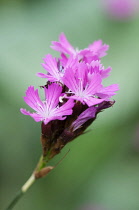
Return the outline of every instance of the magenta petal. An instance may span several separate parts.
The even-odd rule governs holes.
[[[47,100],[47,106],[50,108],[48,109],[52,109],[54,108],[58,105],[59,101],[59,97],[60,97],[62,91],[62,87],[60,85],[53,83],[52,84],[48,86],[48,90],[47,88],[44,88],[45,93],[45,97]]]
[[[58,62],[57,64],[56,58],[54,58],[49,54],[43,59],[45,62],[46,63],[42,63],[43,68],[49,73],[49,74],[45,74],[47,75],[39,73],[38,76],[40,76],[44,78],[49,78],[49,75],[50,75],[51,81],[60,81],[60,76],[61,78],[60,73],[58,67]]]
[[[71,115],[73,111],[72,109],[74,105],[74,101],[71,99],[69,99],[63,106],[59,107],[60,108],[55,111],[56,115],[62,115],[63,116],[67,115]]]
[[[109,67],[106,69],[104,69],[103,65],[102,65],[100,60],[93,60],[90,64],[89,68],[89,72],[92,73],[97,73],[101,75],[102,79],[103,79],[109,76],[109,74],[112,69],[113,68]]]
[[[27,109],[23,109],[21,108],[20,110],[22,114],[31,116],[36,122],[42,121],[42,116],[40,116],[40,115],[36,113],[32,113],[28,111],[25,110]]]
[[[98,54],[99,57],[102,57],[106,55],[107,53],[105,52],[109,49],[109,45],[104,44],[103,45],[102,40],[98,40],[94,42],[90,45],[89,44],[89,49],[93,51],[94,53]]]
[[[41,115],[37,113],[31,113],[30,115],[36,122],[43,121],[44,117]]]
[[[39,73],[35,74],[39,77],[43,78],[47,78],[49,76],[47,74]]]
[[[84,123],[90,119],[95,117],[97,108],[95,107],[90,107],[87,109],[79,115],[77,119],[72,123],[71,127],[73,127],[73,131],[74,131],[81,127]]]
[[[58,116],[54,117],[56,116],[51,116],[53,117],[45,118],[44,120],[44,124],[46,124],[53,120],[62,120],[66,119],[66,117]]]
[[[103,79],[109,76],[110,71],[111,73],[112,68],[110,67],[106,68],[108,69],[101,70],[101,72],[100,73]]]
[[[63,53],[61,53],[61,58],[59,60],[62,66],[65,67],[67,63],[69,60],[69,58]]]
[[[86,90],[86,94],[89,95],[94,95],[97,91],[101,89],[102,85],[101,86],[102,79],[100,75],[101,74],[92,74],[91,76],[90,74],[89,80],[89,84],[87,89]]]
[[[55,82],[59,80],[58,79],[53,77],[52,75],[40,73],[35,74],[39,77],[44,78],[45,78],[51,82]]]
[[[36,111],[38,111],[42,108],[39,107],[43,106],[43,104],[39,97],[38,90],[37,88],[35,91],[33,86],[32,86],[28,87],[28,88],[26,92],[26,97],[25,95],[24,100],[30,107]]]
[[[99,60],[99,56],[95,53],[97,52],[94,52],[88,48],[81,50],[78,52],[79,61],[80,59],[86,63],[90,64],[92,61]]]
[[[61,51],[59,52],[69,54],[71,55],[76,53],[76,52],[72,46],[68,41],[64,33],[61,33],[59,37],[59,42],[54,41],[52,42],[53,46],[52,44],[51,48],[57,51]]]
[[[105,99],[101,99],[90,97],[86,98],[84,98],[84,101],[89,107],[95,105],[102,103]]]
[[[76,92],[77,88],[78,90],[78,85],[76,79],[74,75],[74,71],[73,68],[69,67],[68,67],[65,72],[65,74],[62,80],[67,87],[74,92]]]
[[[107,97],[109,98],[117,93],[114,93],[119,90],[119,85],[117,84],[112,84],[112,85],[105,87],[100,90],[97,95],[102,98]]]
[[[30,112],[25,109],[21,108],[20,111],[22,114],[26,115],[30,115]]]

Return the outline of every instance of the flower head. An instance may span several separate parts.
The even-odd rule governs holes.
[[[41,101],[39,96],[38,93],[38,89],[34,90],[34,87],[32,86],[29,87],[26,92],[26,96],[24,98],[25,102],[33,109],[35,110],[35,113],[29,113],[31,112],[24,110],[26,109],[20,109],[21,112],[25,115],[29,115],[36,121],[43,121],[45,125],[46,124],[51,121],[54,120],[58,119],[59,120],[63,120],[65,119],[67,115],[71,115],[72,113],[72,108],[74,105],[73,100],[69,100],[61,106],[59,106],[59,97],[61,96],[62,88],[62,87],[57,84],[53,84],[55,83],[52,84],[47,87],[49,88],[44,87],[45,99],[44,101]]]
[[[76,65],[77,61],[78,61],[76,57],[70,56],[68,60],[67,57],[62,54],[60,59],[53,58],[49,53],[44,59],[43,59],[45,63],[42,63],[42,65],[47,72],[47,74],[41,73],[37,73],[37,77],[38,75],[39,77],[48,79],[51,82],[58,82],[62,83],[62,79],[65,73],[66,68],[70,67],[74,67]]]
[[[58,65],[58,63],[55,57],[54,59],[49,53],[48,55],[45,55],[47,56],[43,59],[45,63],[42,63],[42,65],[47,72],[47,74],[39,73],[37,73],[37,77],[38,76],[42,78],[46,78],[50,81],[52,82],[59,81],[61,80],[62,74],[62,69],[61,71]]]
[[[114,92],[118,90],[118,86],[117,85],[113,86],[109,86],[104,88],[102,84],[102,78],[100,73],[96,71],[90,71],[91,66],[87,65],[84,63],[79,63],[77,69],[67,68],[67,69],[63,78],[63,81],[65,85],[69,88],[69,92],[70,96],[68,96],[68,97],[76,100],[82,102],[80,103],[86,104],[90,107],[98,104],[109,98],[116,93]],[[103,94],[103,97],[101,97],[101,94]],[[99,94],[99,98],[97,97]]]
[[[52,48],[60,52],[60,57],[56,58],[49,54],[44,57],[42,65],[46,72],[47,73],[38,73],[37,76],[48,79],[43,87],[45,96],[43,101],[39,98],[38,89],[35,90],[33,86],[28,87],[24,100],[35,112],[26,111],[26,109],[19,109],[23,114],[31,116],[36,121],[42,121],[41,139],[43,148],[43,155],[44,157],[48,155],[51,158],[60,152],[65,145],[83,133],[88,126],[96,119],[97,114],[103,110],[112,106],[116,102],[111,100],[111,98],[119,88],[117,84],[113,84],[105,87],[103,85],[103,79],[109,76],[111,70],[111,66],[105,69],[101,62],[101,57],[105,56],[109,46],[105,44],[100,40],[94,42],[86,48],[81,50],[75,49],[69,42],[63,32],[59,38],[59,42],[52,42]]]

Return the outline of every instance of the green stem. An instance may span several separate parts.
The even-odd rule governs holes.
[[[33,173],[31,176],[27,181],[22,187],[20,191],[18,192],[9,205],[5,210],[12,210],[13,208],[19,200],[24,194],[32,185],[35,181],[35,177]]]
[[[35,170],[31,176],[22,187],[21,189],[13,199],[9,205],[5,210],[12,210],[13,208],[19,200],[26,192],[32,185],[35,181],[36,180],[35,176],[35,172],[39,172],[40,171],[44,168],[45,168],[47,163],[49,160],[48,156],[44,158],[45,157],[41,156],[39,161]]]
[[[13,208],[21,197],[23,196],[23,192],[20,190],[17,194],[9,205],[6,209],[6,210],[10,210],[13,209]]]
[[[38,172],[39,171],[46,166],[47,162],[48,162],[48,158],[47,157],[45,158],[42,156],[41,156],[39,161],[35,170],[36,171]]]

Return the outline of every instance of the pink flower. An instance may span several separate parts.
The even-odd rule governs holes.
[[[63,81],[70,91],[68,92],[72,95],[68,97],[70,97],[76,100],[82,102],[80,103],[86,104],[89,106],[95,105],[100,103],[105,100],[101,99],[95,98],[95,93],[99,91],[102,87],[101,82],[102,80],[100,75],[98,74],[88,74],[87,69],[85,65],[85,63],[81,63],[77,66],[79,67],[75,70],[74,70],[71,68],[67,68],[67,69],[64,76]]]
[[[99,72],[89,72],[89,68],[88,64],[83,63],[79,63],[77,69],[69,68],[68,67],[63,78],[63,81],[65,85],[69,88],[69,95],[68,97],[76,100],[81,102],[83,104],[87,104],[89,107],[95,105],[99,104],[104,101],[109,99],[111,96],[115,94],[115,91],[119,90],[118,85],[114,85],[106,87],[103,87],[102,82],[102,78]],[[99,97],[99,98],[97,97],[98,95]]]
[[[61,33],[60,37],[59,38],[59,42],[52,42],[54,46],[51,46],[53,49],[61,52],[61,58],[57,59],[52,57],[53,56],[49,54],[44,57],[46,58],[43,58],[44,62],[42,65],[47,72],[46,74],[42,73],[37,73],[37,76],[48,79],[51,82],[57,82],[63,83],[63,79],[66,69],[70,67],[71,68],[75,68],[75,66],[77,66],[79,62],[84,62],[90,64],[91,62],[92,69],[93,69],[101,74],[103,78],[107,77],[111,69],[109,66],[109,68],[104,70],[104,68],[100,63],[100,57],[102,57],[107,54],[106,53],[107,49],[108,51],[109,46],[105,44],[103,45],[101,40],[96,41],[90,45],[89,46],[89,47],[79,51],[75,50],[72,46],[68,41],[64,33]],[[66,54],[70,54],[68,58]]]
[[[88,61],[93,60],[97,60],[101,57],[105,56],[106,54],[106,52],[109,48],[109,46],[105,44],[103,46],[102,40],[100,40],[96,41],[89,45],[89,47],[82,50],[80,50],[74,49],[74,48],[69,42],[66,37],[64,33],[61,33],[59,37],[59,41],[60,42],[52,41],[53,46],[52,44],[51,48],[62,53],[70,55],[78,56],[79,60],[81,59],[88,62],[89,63]]]
[[[22,114],[31,116],[36,122],[42,121],[41,132],[41,138],[43,153],[43,157],[53,158],[55,155],[59,154],[62,148],[69,142],[73,140],[84,132],[94,121],[99,113],[103,110],[113,106],[115,102],[110,100],[111,98],[119,88],[117,84],[113,84],[109,86],[105,87],[102,84],[102,80],[107,77],[108,77],[111,70],[111,66],[105,69],[101,62],[100,58],[106,55],[109,47],[100,40],[94,42],[86,48],[82,50],[77,50],[70,44],[65,35],[62,32],[58,42],[52,42],[52,48],[60,52],[60,57],[56,58],[49,54],[43,58],[44,62],[42,65],[46,72],[44,73],[37,73],[37,76],[47,79],[44,86],[42,86],[44,90],[45,98],[43,101],[39,98],[38,89],[35,90],[33,86],[28,87],[24,100],[28,106],[30,106],[34,111],[33,113],[22,108],[20,110]]]
[[[137,11],[138,13],[139,8],[139,4],[138,0],[105,0],[105,1],[103,0],[103,2],[104,6],[108,13],[110,15],[114,18],[119,19],[126,19],[133,16]]]
[[[72,113],[72,108],[74,105],[74,104],[73,100],[69,100],[64,104],[61,106],[59,106],[59,98],[61,95],[62,91],[62,87],[57,84],[53,84],[55,83],[52,84],[47,87],[49,88],[44,87],[45,99],[44,101],[41,101],[38,93],[38,89],[34,90],[34,87],[32,86],[28,87],[27,91],[26,92],[26,96],[24,97],[24,101],[33,109],[36,111],[33,113],[31,113],[25,109],[20,108],[21,113],[22,113],[25,115],[29,115],[36,121],[43,121],[45,125],[46,124],[51,121],[54,120],[63,120],[65,119],[67,115],[71,115]]]
[[[56,81],[60,81],[61,79],[62,73],[62,69],[60,72],[60,69],[58,67],[58,61],[57,63],[56,58],[53,58],[49,53],[48,56],[47,54],[45,58],[43,58],[43,59],[45,63],[42,63],[42,65],[44,68],[48,73],[46,74],[41,73],[37,73],[37,77],[38,76],[42,78],[46,78],[50,81],[52,82]]]
[[[72,57],[74,56],[70,56],[67,60],[67,58],[63,53],[61,56],[61,60],[60,58],[57,62],[56,58],[54,58],[49,54],[43,59],[45,63],[42,63],[42,65],[47,72],[47,74],[41,73],[37,73],[37,77],[38,76],[42,78],[46,78],[51,82],[55,82],[57,81],[62,83],[62,79],[64,75],[65,71],[66,68],[69,67],[74,67],[78,61],[77,58]]]
[[[104,44],[104,46],[102,40],[98,40],[96,41],[95,41],[86,48],[82,50],[81,49],[78,53],[83,60],[84,61],[87,63],[89,63],[93,60],[99,60],[100,58],[105,56],[106,55],[107,55],[106,51],[109,49],[109,45]]]

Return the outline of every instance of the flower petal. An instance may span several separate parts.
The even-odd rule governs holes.
[[[42,63],[43,68],[48,72],[46,75],[41,73],[39,73],[36,75],[44,78],[51,78],[52,81],[59,81],[60,79],[60,73],[58,68],[58,64],[56,60],[56,58],[54,58],[49,54],[43,59],[45,62],[46,63]]]
[[[118,84],[112,84],[112,85],[105,87],[104,87],[96,94],[100,97],[103,98],[108,97],[109,98],[117,93],[114,93],[119,90],[119,88]]]
[[[77,119],[72,123],[71,127],[73,127],[73,131],[77,130],[79,128],[87,121],[92,118],[95,118],[96,113],[97,109],[96,107],[90,107],[87,109],[79,115]]]
[[[73,68],[69,67],[65,70],[65,74],[62,80],[67,87],[74,92],[76,92],[78,88],[78,85],[76,79],[74,75],[75,72],[74,72]]]
[[[64,33],[61,33],[59,37],[59,42],[53,41],[52,42],[53,46],[52,44],[51,48],[57,51],[61,51],[59,52],[69,54],[71,55],[76,53],[76,52],[72,46],[68,41]]]
[[[58,107],[60,108],[56,110],[55,113],[58,117],[59,116],[71,115],[73,111],[72,109],[74,105],[74,101],[71,99],[69,99],[65,104],[60,107]]]
[[[108,54],[105,52],[109,49],[109,45],[103,44],[102,40],[98,40],[96,41],[91,44],[90,44],[88,48],[95,53],[100,57],[103,57]]]
[[[105,99],[101,99],[90,97],[86,98],[88,97],[84,98],[84,101],[89,107],[95,105],[102,103]]]
[[[60,97],[62,91],[62,87],[59,85],[55,83],[52,83],[52,84],[48,86],[48,90],[47,88],[44,88],[46,101],[47,103],[47,105],[49,109],[50,110],[54,108],[58,105],[59,101],[59,97]]]
[[[37,88],[35,91],[33,86],[32,86],[28,87],[28,88],[26,92],[26,96],[24,97],[24,101],[33,109],[36,111],[40,111],[43,109],[40,107],[43,107],[43,104],[39,97],[38,90]]]

